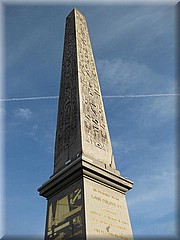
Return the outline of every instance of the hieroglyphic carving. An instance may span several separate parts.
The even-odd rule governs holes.
[[[54,169],[54,173],[56,173],[66,166],[67,161],[69,163],[76,159],[76,156],[82,153],[87,157],[103,162],[107,166],[115,168],[114,161],[112,157],[112,149],[107,125],[105,115],[100,88],[93,55],[85,18],[75,9],[68,15],[66,22],[66,26],[64,48],[62,69],[58,116],[56,136]]]
[[[59,102],[58,116],[57,125],[56,135],[55,154],[55,164],[54,169],[55,173],[61,169],[65,166],[65,162],[71,159],[75,158],[76,154],[80,151],[80,141],[78,132],[79,122],[78,118],[79,112],[78,100],[78,96],[77,69],[77,58],[75,36],[75,18],[73,12],[66,18],[66,27],[64,45],[64,49],[62,66],[61,79],[60,95]],[[74,149],[74,151],[71,150]]]
[[[77,29],[76,33],[77,39],[78,63],[79,76],[81,89],[82,99],[82,103],[84,119],[83,124],[86,135],[85,134],[86,141],[107,152],[109,147],[108,131],[106,126],[106,122],[104,112],[99,84],[93,56],[92,50],[85,18],[77,11],[76,16],[76,23]]]

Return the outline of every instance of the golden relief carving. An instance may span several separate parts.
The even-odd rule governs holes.
[[[57,236],[57,239],[66,239],[66,238],[76,236],[82,233],[82,199],[81,188],[76,188],[76,189],[65,195],[65,196],[55,200],[56,199],[51,199],[51,201],[49,201],[48,216],[47,225],[47,235],[46,239],[51,240],[56,239],[55,237]]]

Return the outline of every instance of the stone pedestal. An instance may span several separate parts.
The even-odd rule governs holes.
[[[81,239],[85,240],[102,239],[112,239],[133,240],[132,233],[125,197],[125,193],[132,188],[132,183],[131,181],[98,166],[79,158],[65,169],[61,171],[44,184],[38,190],[42,196],[46,197],[48,201],[46,227],[45,240],[55,239],[57,240],[64,239]]]

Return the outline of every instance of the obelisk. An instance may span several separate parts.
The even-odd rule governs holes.
[[[126,202],[125,193],[132,188],[133,182],[121,176],[115,165],[110,138],[97,73],[85,18],[75,7],[67,17],[66,22],[63,58],[62,65],[60,91],[56,135],[54,165],[54,170],[53,174],[48,181],[41,186],[38,190],[42,196],[46,197],[47,201],[47,212],[45,236],[45,240],[72,239],[81,239],[85,240],[98,239],[117,239],[128,240],[133,239],[132,231]]]

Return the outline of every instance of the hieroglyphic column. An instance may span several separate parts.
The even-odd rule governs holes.
[[[60,91],[59,102],[58,114],[56,134],[55,152],[54,167],[54,172],[56,173],[67,165],[71,160],[71,162],[82,152],[81,141],[80,114],[79,101],[78,79],[77,60],[76,38],[75,27],[75,16],[73,11],[67,16],[66,21],[63,58],[62,62],[61,79]]]
[[[79,88],[80,94],[81,123],[82,129],[82,153],[90,159],[94,159],[114,168],[115,167],[114,162],[112,155],[112,150],[110,138],[105,114],[99,82],[92,50],[85,17],[77,10],[75,16],[76,21],[75,21],[77,44],[78,73],[78,78],[80,89]]]
[[[62,66],[61,81],[59,105],[56,137],[55,152],[55,158],[54,173],[56,173],[80,156],[91,161],[103,164],[105,168],[108,167],[115,169],[114,159],[113,158],[112,149],[105,113],[95,64],[87,27],[85,18],[77,9],[73,9],[66,19],[66,24],[63,59]]]

